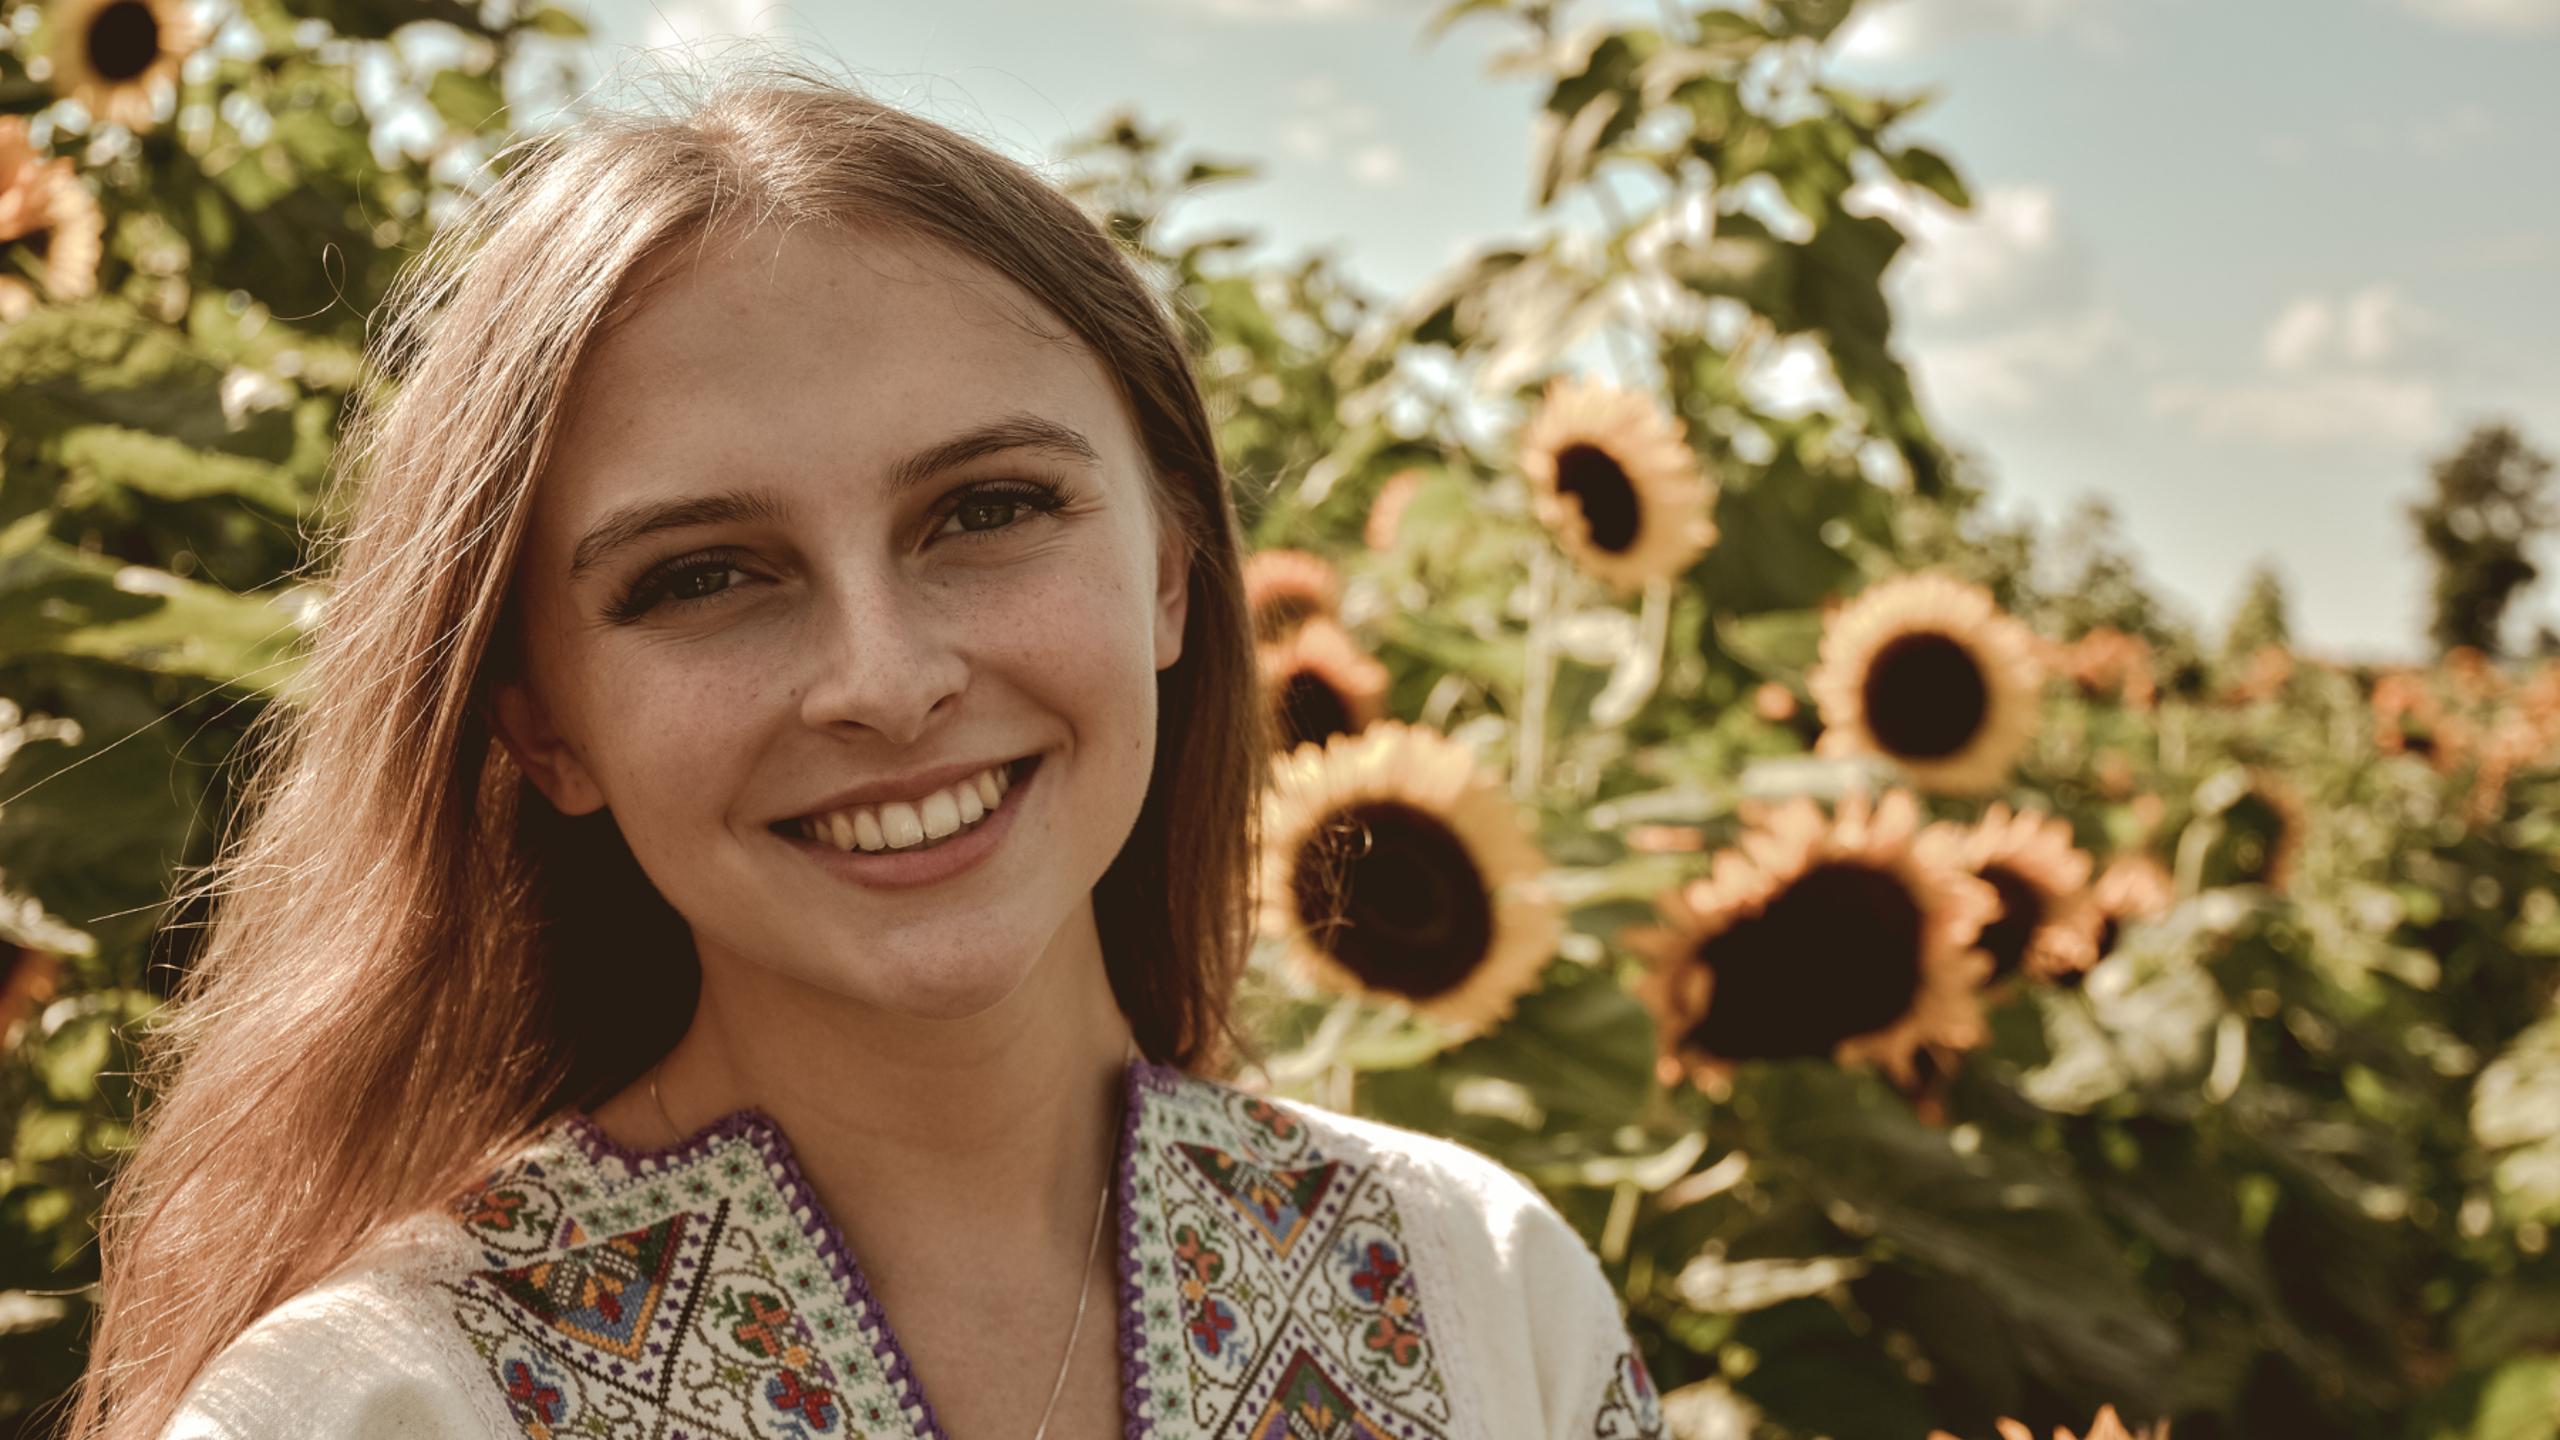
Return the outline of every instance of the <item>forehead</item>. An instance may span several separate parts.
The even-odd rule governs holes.
[[[682,243],[637,272],[627,307],[583,357],[538,506],[553,514],[582,511],[651,490],[735,479],[735,468],[787,468],[807,461],[851,482],[876,473],[897,457],[1004,412],[1026,409],[1083,431],[1108,460],[1125,459],[1133,444],[1109,373],[1063,322],[1024,289],[976,260],[938,245],[874,230],[847,231],[805,225],[762,230],[702,247]]]

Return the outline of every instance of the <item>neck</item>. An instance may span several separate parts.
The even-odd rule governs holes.
[[[978,1014],[951,1020],[882,1013],[756,964],[708,964],[693,1023],[659,1068],[661,1095],[674,1124],[687,1132],[735,1108],[758,1106],[782,1128],[805,1175],[877,1281],[892,1284],[910,1255],[921,1268],[946,1260],[955,1236],[997,1256],[1083,1257],[1087,1252],[1098,1198],[1111,1179],[1131,1034],[1111,992],[1089,907],[1061,933],[1011,996]],[[626,1126],[660,1145],[672,1141],[643,1080],[617,1098]]]

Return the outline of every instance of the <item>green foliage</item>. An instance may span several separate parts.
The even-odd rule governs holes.
[[[0,1106],[10,1138],[0,1172],[0,1425],[14,1429],[77,1375],[97,1274],[94,1215],[135,1109],[132,1042],[188,955],[192,933],[167,903],[176,868],[205,862],[231,810],[233,750],[262,705],[293,702],[304,624],[321,592],[300,582],[308,514],[330,465],[370,311],[454,192],[440,163],[465,171],[507,128],[498,78],[526,36],[582,33],[566,12],[417,0],[246,0],[223,11],[229,41],[177,89],[175,119],[136,131],[84,117],[27,74],[27,29],[0,25],[0,111],[27,118],[37,145],[77,160],[77,182],[102,211],[104,249],[91,294],[49,294],[32,240],[0,241],[0,276],[25,277],[42,304],[0,327],[0,723],[0,996]],[[400,147],[369,138],[402,107],[442,117]],[[386,109],[367,112],[355,89],[359,63],[378,63],[394,91]]]
[[[1935,437],[1897,355],[1885,284],[1906,240],[1869,187],[1964,209],[1971,191],[1951,161],[1899,133],[1930,97],[1866,94],[1824,77],[1824,51],[1854,0],[1778,0],[1561,34],[1557,7],[1528,0],[1453,0],[1428,23],[1514,26],[1506,68],[1538,77],[1530,231],[1496,238],[1408,297],[1363,294],[1327,255],[1272,261],[1243,232],[1179,233],[1167,218],[1188,194],[1255,174],[1122,113],[1069,142],[1073,189],[1180,316],[1251,542],[1340,558],[1346,623],[1389,670],[1386,711],[1466,739],[1522,805],[1563,915],[1559,950],[1504,1023],[1458,1041],[1400,1008],[1308,992],[1259,947],[1240,1002],[1285,1089],[1473,1144],[1538,1183],[1602,1258],[1660,1387],[1766,1437],[1986,1435],[2003,1416],[2081,1431],[2100,1404],[2174,1421],[2180,1440],[2311,1433],[2374,1440],[2551,1437],[2560,1350],[2560,1100],[2560,777],[2550,747],[2385,755],[2360,677],[2305,658],[2262,704],[2209,699],[2286,626],[2272,576],[2218,646],[2153,595],[2102,505],[2047,531],[1990,518],[1972,464]],[[371,307],[449,198],[438,179],[512,125],[507,60],[580,24],[561,9],[464,10],[438,0],[248,0],[238,18],[265,46],[183,86],[181,122],[136,135],[52,133],[107,210],[108,254],[95,298],[56,299],[0,333],[0,939],[64,959],[58,984],[0,1021],[11,1141],[0,1175],[0,1423],[69,1382],[94,1274],[93,1211],[133,1110],[127,1043],[187,960],[191,917],[169,911],[172,871],[205,860],[234,807],[233,749],[260,706],[293,703],[302,624],[319,596],[303,545]],[[2157,707],[2055,686],[2000,799],[2060,816],[2094,857],[2144,854],[2174,867],[2172,908],[2126,927],[2083,985],[2021,985],[1992,998],[1989,1043],[1911,1088],[1818,1061],[1746,1062],[1721,1091],[1664,1082],[1627,932],[1746,831],[1748,799],[1839,792],[1849,772],[1806,751],[1823,724],[1805,700],[1829,605],[1884,577],[1922,569],[1976,581],[2048,642],[2118,631],[2147,645],[2163,684]],[[1521,482],[1511,417],[1593,340],[1629,386],[1659,395],[1716,482],[1714,548],[1627,610],[1561,561]],[[2534,518],[2547,465],[2502,431],[2447,462],[2421,522],[2447,567],[2438,615],[2491,635]],[[368,139],[352,67],[372,53],[435,135],[387,156]],[[1754,376],[1791,347],[1810,347],[1838,382],[1836,403],[1782,416],[1755,398]],[[2508,688],[2445,703],[2481,737],[2530,711]],[[0,108],[51,105],[0,38]],[[1374,502],[1399,477],[1413,486],[1393,541],[1370,550]],[[2256,774],[2285,776],[2311,820],[2291,835]],[[1639,839],[1663,828],[1694,833],[1696,854]]]
[[[2551,492],[2552,461],[2526,444],[2511,425],[2481,425],[2431,468],[2433,492],[2426,501],[2410,507],[2409,515],[2435,568],[2429,633],[2441,652],[2464,646],[2492,654],[2502,653],[2500,626],[2511,599],[2541,573],[2528,554],[2542,536],[2560,524],[2560,502]]]

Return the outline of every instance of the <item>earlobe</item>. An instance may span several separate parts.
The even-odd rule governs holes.
[[[509,680],[491,686],[489,715],[497,738],[524,773],[558,810],[566,815],[583,815],[604,807],[603,795],[572,747],[557,733],[540,701],[521,682]]]

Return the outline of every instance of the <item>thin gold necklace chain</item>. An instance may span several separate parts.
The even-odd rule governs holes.
[[[1088,1306],[1091,1281],[1113,1178],[1107,1168],[1106,1178],[1099,1197],[1075,1315],[1055,1383],[1032,1440],[1044,1440],[1047,1423],[1060,1395],[1075,1352],[1075,1347]],[[659,1074],[664,1058],[650,1070],[650,1091],[653,1102],[677,1143],[681,1143],[686,1133],[675,1124],[663,1101],[659,1087]],[[1124,1058],[1124,1066],[1135,1060],[1136,1050],[1133,1038]]]

